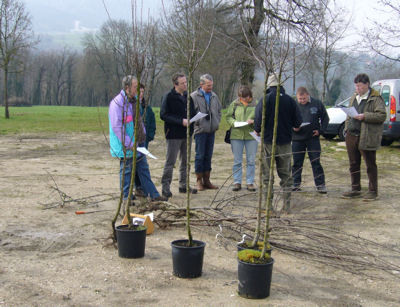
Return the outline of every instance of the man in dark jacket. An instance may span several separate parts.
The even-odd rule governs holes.
[[[144,96],[145,86],[142,84],[140,84],[140,92],[139,96],[140,106],[140,115],[143,121],[145,127],[146,137],[144,146],[147,150],[149,144],[154,138],[156,130],[156,126],[155,115],[150,105],[146,103]],[[141,186],[140,177],[136,170],[135,180],[136,192],[136,196],[144,196],[143,190]]]
[[[146,137],[145,146],[147,150],[148,148],[149,143],[153,140],[156,132],[156,126],[155,115],[153,111],[151,106],[147,103],[144,97],[144,92],[145,88],[143,84],[140,84],[140,97],[139,95],[140,103],[140,115],[142,116],[144,123],[146,131]]]
[[[285,94],[284,88],[280,86],[277,133],[275,159],[277,172],[280,179],[280,185],[284,192],[284,205],[283,210],[290,211],[290,201],[292,185],[291,164],[291,148],[292,134],[293,130],[298,131],[302,121],[302,119],[298,105],[289,95]],[[278,80],[274,74],[268,78],[267,87],[268,85],[266,100],[264,138],[264,151],[266,160],[264,164],[263,171],[265,185],[268,186],[270,180],[269,173],[271,160],[272,148],[273,131],[275,112],[275,105],[277,92]],[[260,136],[262,120],[263,99],[260,99],[255,111],[254,130]],[[275,178],[271,178],[272,182]]]
[[[363,197],[363,201],[372,201],[378,198],[378,171],[376,161],[376,150],[378,150],[381,144],[383,128],[383,124],[386,118],[386,110],[384,101],[378,92],[370,87],[370,81],[368,75],[364,74],[359,74],[354,78],[355,89],[356,91],[350,100],[350,107],[354,107],[357,111],[358,115],[351,117],[348,116],[345,123],[345,128],[346,136],[345,141],[349,159],[351,180],[351,190],[342,194],[342,198],[354,198],[361,197],[360,171],[361,157],[362,156],[366,165],[369,182],[368,191]]]
[[[174,87],[170,92],[165,95],[162,100],[162,104],[160,114],[161,119],[164,121],[164,129],[167,147],[166,160],[161,181],[162,181],[162,196],[171,197],[172,195],[170,188],[173,176],[173,169],[179,152],[180,156],[179,193],[185,193],[188,186],[186,175],[187,169],[187,129],[190,119],[187,119],[187,80],[185,74],[177,73],[173,75],[172,80]],[[193,103],[191,102],[190,110],[191,112],[191,117],[193,117],[195,113]],[[193,130],[193,123],[190,127],[190,133],[192,136]],[[194,195],[198,190],[189,188]],[[190,141],[189,148],[192,146]]]
[[[324,171],[320,162],[321,147],[319,137],[325,130],[329,122],[329,117],[325,108],[321,101],[311,97],[305,87],[298,87],[296,94],[303,121],[303,125],[298,132],[294,132],[292,144],[293,160],[292,177],[293,175],[294,184],[293,191],[300,191],[302,169],[306,151],[307,151],[312,168],[315,185],[319,193],[326,194],[325,180]]]

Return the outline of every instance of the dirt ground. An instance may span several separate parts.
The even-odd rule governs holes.
[[[110,232],[110,221],[114,213],[118,191],[118,161],[110,157],[107,143],[103,135],[96,134],[40,135],[1,136],[0,157],[0,306],[118,306],[138,305],[151,306],[343,306],[400,306],[400,272],[370,271],[369,275],[355,274],[280,249],[273,250],[274,264],[271,296],[264,300],[247,300],[237,296],[237,263],[234,242],[224,246],[218,243],[214,234],[197,227],[193,231],[195,239],[206,241],[203,277],[191,280],[180,279],[173,276],[170,241],[185,237],[184,229],[163,230],[156,228],[155,233],[147,237],[145,258],[139,259],[121,259],[114,247],[107,245]],[[314,193],[309,162],[305,162],[304,179],[309,192],[296,196],[292,215],[313,217],[336,216],[338,230],[379,242],[398,251],[389,262],[400,264],[400,179],[399,175],[400,147],[397,143],[378,152],[380,199],[371,203],[343,200],[339,196],[349,185],[348,166],[343,143],[323,141],[324,151],[322,161],[327,176],[328,195]],[[221,185],[230,173],[232,156],[229,146],[218,141],[215,147],[213,182]],[[164,142],[158,135],[149,150],[160,158],[151,161],[150,166],[153,180],[159,189],[165,153]],[[214,195],[211,190],[193,196],[193,206],[206,206]],[[177,168],[174,173],[171,202],[184,206],[184,197],[177,192]],[[74,199],[86,199],[86,203],[69,202],[60,208],[60,196],[55,187]],[[110,210],[76,216],[75,210]],[[362,182],[366,187],[366,171],[362,169]],[[45,210],[52,202],[55,207]]]

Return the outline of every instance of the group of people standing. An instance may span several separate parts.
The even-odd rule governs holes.
[[[160,116],[164,123],[164,130],[166,141],[166,159],[161,180],[162,192],[160,196],[151,179],[149,169],[145,155],[139,152],[137,158],[137,171],[135,175],[136,195],[150,196],[152,200],[166,200],[172,196],[171,187],[174,166],[179,155],[180,159],[179,176],[179,193],[186,193],[188,188],[193,195],[206,189],[219,189],[210,180],[215,134],[221,120],[221,104],[217,95],[213,90],[213,79],[210,74],[200,76],[200,85],[193,93],[187,94],[187,80],[185,74],[177,73],[172,76],[173,88],[163,96]],[[327,194],[324,171],[320,162],[321,148],[319,138],[328,125],[329,118],[322,101],[312,98],[305,87],[298,88],[296,93],[297,101],[285,93],[285,89],[273,73],[268,79],[264,119],[263,178],[266,185],[272,180],[269,175],[269,171],[271,159],[276,97],[279,89],[280,100],[278,118],[275,159],[277,173],[280,178],[280,185],[283,191],[284,209],[289,211],[291,191],[301,191],[301,176],[306,151],[311,163],[316,188],[319,193]],[[343,193],[343,198],[361,197],[360,174],[360,156],[366,161],[368,174],[370,181],[368,193],[364,196],[364,200],[372,200],[377,198],[377,173],[375,152],[378,147],[386,114],[385,107],[382,99],[377,92],[370,88],[368,75],[360,74],[355,78],[356,92],[350,103],[360,112],[357,117],[347,119],[346,124],[347,131],[346,144],[349,156],[352,187],[351,191]],[[128,76],[123,79],[123,90],[111,101],[109,110],[111,154],[121,160],[120,177],[124,198],[128,197],[131,174],[133,135],[133,123],[135,116],[135,106],[137,99],[142,103],[138,134],[138,145],[147,147],[150,140],[154,138],[155,124],[154,113],[144,104],[143,93],[137,97],[137,81],[135,77]],[[229,106],[225,117],[231,129],[230,138],[231,149],[234,156],[232,191],[239,191],[242,187],[242,167],[243,151],[246,151],[246,189],[252,192],[256,190],[255,181],[255,161],[258,145],[253,132],[260,137],[262,124],[263,97],[256,106],[250,86],[239,86],[238,97]],[[187,130],[188,124],[190,133],[189,150],[194,136],[195,144],[195,161],[196,187],[189,187],[187,177]],[[190,119],[199,112],[206,115],[202,118],[190,124]],[[187,118],[187,108],[188,94],[190,103],[190,118]],[[371,145],[371,131],[375,131]],[[140,119],[145,115],[145,123]],[[141,112],[146,109],[146,114]]]

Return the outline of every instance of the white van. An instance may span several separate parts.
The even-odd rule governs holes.
[[[384,123],[384,127],[382,139],[382,145],[385,146],[391,145],[393,141],[400,140],[400,79],[390,79],[386,80],[379,80],[374,82],[371,87],[378,91],[381,95],[385,103],[386,109],[387,117]],[[330,120],[327,128],[323,135],[326,139],[331,139],[338,135],[340,140],[344,140],[344,123],[346,119],[346,114],[340,109],[343,107],[348,107],[350,102],[350,97],[345,100],[340,102],[333,107],[328,109],[327,110]]]
[[[400,140],[400,79],[390,79],[386,80],[379,80],[374,82],[371,87],[378,91],[381,95],[385,103],[386,109],[387,117],[384,124],[384,128],[382,138],[382,145],[387,146],[393,143],[393,141]]]

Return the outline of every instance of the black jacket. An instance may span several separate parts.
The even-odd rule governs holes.
[[[187,118],[187,92],[181,95],[173,89],[163,96],[161,109],[160,112],[160,116],[164,123],[164,130],[166,139],[179,139],[186,138],[186,131],[187,127],[183,126],[182,120]],[[192,118],[195,114],[194,106],[191,100],[190,112],[191,114],[190,118]],[[193,133],[193,124],[190,125],[190,135],[194,134]]]
[[[302,123],[302,119],[299,108],[296,101],[293,98],[286,94],[284,88],[280,86],[280,96],[277,132],[277,144],[282,145],[290,143],[292,139],[293,128],[299,127]],[[270,87],[267,91],[266,101],[265,124],[264,143],[272,144],[275,109],[275,102],[277,91],[277,87]],[[255,132],[261,132],[262,111],[263,105],[263,100],[262,97],[256,107],[255,113],[254,128]]]
[[[322,135],[326,129],[329,122],[329,117],[325,107],[320,100],[311,97],[309,102],[304,105],[300,104],[298,105],[302,116],[303,122],[308,122],[311,124],[302,127],[299,132],[294,132],[293,137],[293,141],[304,141],[312,138],[314,130],[318,130],[320,135]]]

